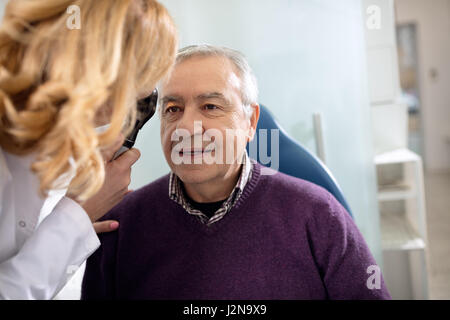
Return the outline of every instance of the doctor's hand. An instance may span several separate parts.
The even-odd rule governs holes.
[[[99,191],[93,196],[81,204],[84,209],[93,223],[95,231],[99,233],[112,231],[118,228],[118,222],[113,220],[109,220],[98,222],[97,221],[122,200],[126,194],[133,192],[127,188],[131,181],[131,166],[140,158],[140,153],[138,149],[133,148],[120,155],[117,159],[110,161],[115,153],[122,146],[123,140],[123,134],[114,146],[101,153],[105,161],[105,180],[103,185]]]
[[[138,149],[133,148],[121,154],[117,159],[110,162],[106,160],[105,167],[105,180],[101,189],[94,196],[89,199],[82,205],[94,224],[95,231],[99,233],[112,231],[118,228],[118,222],[111,220],[96,222],[99,219],[120,202],[124,196],[133,191],[127,189],[131,181],[131,166],[139,159],[140,155]],[[121,144],[120,144],[119,148],[115,149],[113,153],[104,156],[105,159],[111,159],[116,151],[120,148]]]

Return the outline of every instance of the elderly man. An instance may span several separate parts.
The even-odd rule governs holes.
[[[102,245],[88,261],[82,289],[82,299],[114,298],[121,299],[383,299],[390,298],[379,270],[364,240],[348,213],[327,191],[311,183],[264,168],[248,157],[244,146],[254,137],[259,115],[256,81],[244,57],[236,51],[225,48],[203,45],[188,47],[180,51],[172,75],[162,84],[160,104],[162,148],[172,173],[130,194],[107,215],[106,219],[116,219],[120,221],[119,231],[101,235]]]

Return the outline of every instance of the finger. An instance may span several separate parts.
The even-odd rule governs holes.
[[[119,224],[117,221],[111,220],[104,220],[106,221],[97,222],[93,223],[94,229],[97,234],[101,233],[110,232],[115,230],[118,228]]]
[[[118,137],[112,146],[102,151],[103,158],[107,161],[111,160],[115,153],[116,152],[119,150],[122,145],[124,141],[124,137],[123,133],[120,133]]]
[[[128,150],[118,157],[115,161],[119,161],[120,164],[124,166],[122,167],[128,168],[130,167],[140,158],[141,154],[139,150],[135,148],[131,148],[133,149]]]

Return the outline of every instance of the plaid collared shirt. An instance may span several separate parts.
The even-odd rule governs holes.
[[[250,180],[252,172],[252,164],[245,150],[244,155],[243,164],[241,174],[236,185],[228,198],[224,202],[221,207],[217,210],[211,218],[210,218],[200,211],[191,207],[183,192],[180,179],[172,172],[170,173],[169,188],[169,195],[170,199],[178,203],[190,214],[198,217],[200,221],[208,225],[210,225],[218,221],[224,217],[226,213],[228,213],[240,197],[246,184]]]

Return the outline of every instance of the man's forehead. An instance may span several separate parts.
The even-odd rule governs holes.
[[[168,93],[171,91],[177,91],[180,89],[184,89],[199,90],[198,94],[208,92],[220,92],[219,88],[233,87],[240,89],[241,82],[232,63],[227,58],[218,56],[211,56],[205,57],[201,56],[199,57],[192,57],[178,63],[174,68],[169,78],[163,84],[162,89]]]

